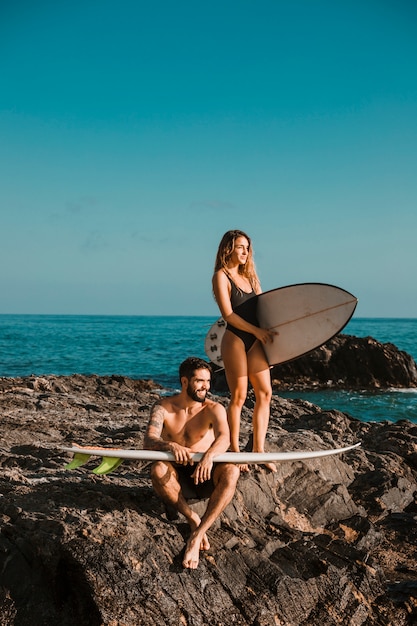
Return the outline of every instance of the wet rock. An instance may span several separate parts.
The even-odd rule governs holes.
[[[370,337],[361,338],[340,334],[313,352],[291,362],[274,367],[272,373],[275,388],[324,388],[369,389],[406,388],[417,387],[417,366],[411,356],[390,343],[381,343]]]
[[[92,474],[96,461],[74,471],[63,469],[70,456],[60,448],[71,443],[141,448],[150,407],[163,391],[152,383],[119,377],[34,377],[0,380],[2,435],[0,454],[0,623],[5,626],[49,625],[125,626],[216,626],[234,624],[244,626],[387,625],[398,626],[417,623],[415,548],[417,537],[417,427],[409,422],[364,424],[338,411],[324,411],[308,402],[286,400],[273,396],[268,437],[269,450],[318,449],[363,442],[360,448],[340,456],[279,464],[275,475],[259,467],[241,476],[234,500],[209,533],[212,550],[202,555],[198,570],[186,572],[181,565],[182,553],[189,530],[183,518],[169,522],[162,504],[151,489],[148,462],[128,461],[107,477]],[[249,443],[253,397],[250,393],[242,417],[242,440]]]

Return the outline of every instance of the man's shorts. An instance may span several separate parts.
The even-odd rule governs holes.
[[[214,484],[212,474],[209,480],[196,485],[192,476],[196,468],[196,465],[189,465],[173,464],[178,474],[178,478],[182,489],[183,494],[186,499],[206,499],[210,497],[214,489]]]

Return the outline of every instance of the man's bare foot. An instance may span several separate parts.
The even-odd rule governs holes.
[[[208,551],[210,548],[210,543],[206,534],[204,534],[200,544],[200,550],[204,551]]]
[[[198,536],[194,536],[193,532],[187,543],[182,564],[184,568],[192,569],[196,569],[198,567],[199,559],[199,553],[201,542]]]
[[[189,517],[188,521],[191,531],[191,533],[194,533],[199,526],[200,526],[201,520],[198,514],[194,511],[192,511],[191,514],[190,519]]]
[[[247,464],[239,464],[238,466],[240,470],[241,473],[245,473],[249,472],[249,465]]]
[[[191,534],[193,535],[199,526],[201,522],[200,518],[199,517],[195,512],[193,516],[189,521],[190,528],[191,530]],[[208,551],[210,548],[210,544],[208,538],[206,534],[204,534],[201,540],[200,549],[200,550],[204,551]]]

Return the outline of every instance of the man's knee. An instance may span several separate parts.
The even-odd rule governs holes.
[[[152,482],[153,484],[157,484],[163,486],[167,484],[173,474],[174,470],[171,464],[162,461],[158,461],[152,464],[150,473]]]
[[[222,463],[218,464],[217,471],[215,477],[218,481],[222,481],[224,485],[231,486],[236,486],[238,480],[240,475],[240,470],[238,465],[233,463]]]

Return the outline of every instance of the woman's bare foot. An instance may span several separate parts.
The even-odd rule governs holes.
[[[277,469],[276,464],[271,462],[272,463],[270,463],[267,462],[262,464],[265,468],[271,472],[277,472]]]

